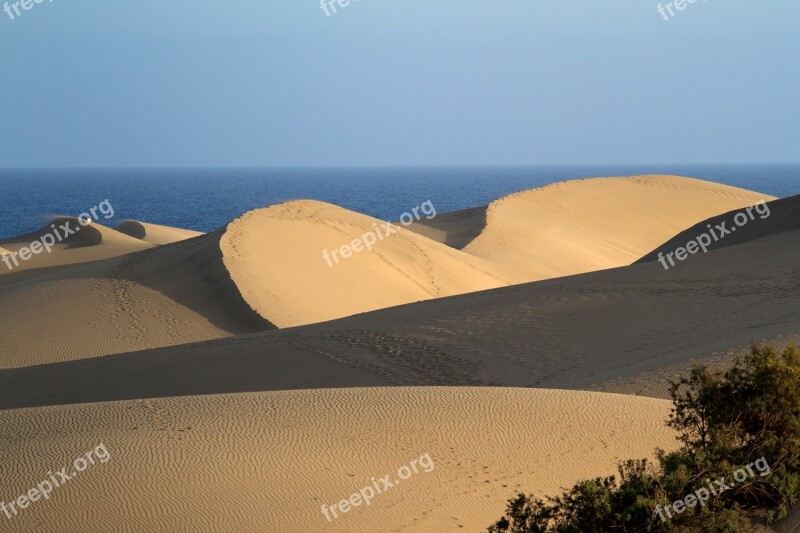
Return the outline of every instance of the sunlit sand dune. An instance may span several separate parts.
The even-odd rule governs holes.
[[[639,176],[620,178],[599,178],[562,182],[504,197],[489,205],[486,214],[486,226],[462,251],[492,261],[526,267],[530,275],[529,280],[551,278],[627,265],[635,261],[676,234],[705,219],[735,209],[752,205],[761,200],[773,201],[774,197],[715,183],[676,176]]]
[[[499,267],[394,225],[388,226],[379,220],[322,202],[300,200],[252,211],[230,223],[220,242],[225,264],[245,300],[263,317],[280,328],[323,321],[401,304],[492,288],[523,281],[524,277],[512,268]],[[366,240],[374,239],[374,243],[346,257],[331,254],[357,239]]]
[[[785,340],[800,333],[797,274],[800,254],[795,202],[773,202],[774,216],[753,224],[743,238],[666,270],[656,261],[630,265],[705,220],[758,202],[762,195],[684,178],[642,177],[581,180],[511,195],[486,207],[447,214],[390,232],[376,219],[321,202],[300,200],[253,211],[206,235],[130,221],[116,231],[94,223],[29,265],[0,276],[0,499],[11,501],[102,442],[110,454],[110,461],[93,466],[10,520],[0,519],[12,531],[104,532],[165,531],[417,532],[481,531],[502,515],[507,499],[520,490],[548,496],[579,480],[613,473],[620,459],[652,457],[655,447],[676,448],[675,434],[663,425],[671,404],[661,399],[588,392],[579,389],[610,390],[664,397],[666,383],[693,363],[726,357],[754,338]],[[414,474],[371,501],[328,521],[323,511],[387,474],[396,482],[398,469],[428,454],[434,468]],[[374,234],[372,249],[343,254],[340,247]],[[0,242],[13,253],[43,232]]]
[[[52,492],[48,501],[34,502],[11,521],[0,515],[5,531],[57,531],[64,533],[236,531],[241,532],[409,532],[482,531],[502,514],[506,500],[520,490],[551,494],[583,478],[615,473],[618,460],[652,457],[655,447],[677,448],[674,434],[663,425],[670,406],[666,401],[596,393],[488,388],[395,388],[319,390],[197,397],[0,411],[0,452],[3,464],[0,493],[8,500],[27,491],[102,442],[111,457],[105,464],[98,462]],[[389,473],[389,482],[402,481],[371,500],[328,522],[320,509],[349,497]],[[398,469],[416,459],[421,466],[405,480],[398,479]]]
[[[230,224],[222,241],[224,260],[244,298],[261,316],[280,327],[313,323],[406,303],[524,282],[628,265],[676,233],[701,220],[734,208],[756,204],[765,195],[703,181],[669,176],[644,176],[631,178],[603,178],[565,182],[508,196],[489,205],[487,209],[472,209],[422,220],[410,227],[426,239],[402,229],[384,238],[380,221],[321,202],[297,201],[250,212]],[[353,252],[351,258],[333,254],[339,247],[370,233],[375,234],[374,251]],[[437,244],[463,249],[463,254]]]

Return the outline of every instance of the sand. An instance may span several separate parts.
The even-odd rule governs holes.
[[[632,178],[602,178],[561,183],[508,196],[482,209],[466,210],[427,221],[423,216],[413,232],[402,228],[383,239],[381,221],[322,202],[295,201],[247,213],[229,225],[221,243],[226,265],[246,302],[262,317],[280,328],[314,323],[398,305],[525,282],[621,266],[632,263],[676,233],[710,216],[758,202],[764,195],[722,185],[672,176],[648,176]],[[375,234],[374,250],[353,253],[351,257],[330,256],[330,252],[370,233]],[[452,249],[465,245],[462,252]]]
[[[800,333],[800,286],[796,283],[800,261],[800,229],[695,256],[668,272],[655,262],[396,307],[325,323],[143,352],[0,373],[0,408],[128,399],[157,396],[336,387],[431,385],[477,385],[625,391],[666,398],[668,379],[695,363],[717,360],[746,347],[752,341]],[[35,383],[54,383],[46,391],[37,390]]]
[[[0,246],[11,252],[17,252],[22,248],[30,247],[31,243],[40,240],[43,235],[52,234],[56,241],[49,254],[44,251],[34,255],[27,261],[20,261],[10,271],[5,264],[0,264],[0,285],[25,277],[30,277],[33,273],[38,274],[49,268],[89,262],[125,255],[152,247],[152,245],[130,237],[96,222],[82,227],[76,217],[59,216],[54,218],[50,223],[31,233],[6,239],[0,240]],[[74,230],[73,235],[67,235],[67,231],[60,228],[65,224],[69,224],[67,230]],[[25,271],[24,277],[19,275]],[[59,241],[56,235],[63,239]]]
[[[425,231],[440,232],[441,243],[397,225],[390,236],[381,221],[333,205],[307,200],[294,201],[250,212],[209,235],[131,221],[121,227],[136,237],[94,223],[53,250],[0,275],[0,315],[10,317],[0,325],[0,368],[45,364],[222,338],[243,333],[312,324],[411,303],[509,286],[545,277],[630,263],[708,213],[721,214],[733,206],[754,203],[761,195],[686,178],[644,177],[580,180],[511,195],[486,208],[439,215]],[[377,241],[373,248],[327,261],[322,255],[371,233]],[[42,235],[45,229],[0,243],[13,252]],[[647,225],[639,219],[647,213],[661,217]],[[566,208],[576,213],[574,222],[563,222]],[[612,195],[629,208],[622,210],[605,196]],[[558,237],[548,223],[570,231]],[[587,261],[579,264],[569,259],[575,251]],[[557,272],[547,266],[551,260],[565,267]],[[557,198],[570,198],[568,207],[558,203]],[[462,245],[470,241],[463,251],[448,245]],[[613,237],[601,239],[600,229]],[[550,259],[544,261],[538,254],[546,252]],[[589,210],[592,201],[602,208]],[[516,230],[507,225],[517,219]],[[647,209],[630,209],[639,203]]]
[[[653,175],[622,178],[602,178],[568,181],[510,195],[488,205],[485,229],[463,249],[467,253],[496,262],[527,265],[531,274],[530,280],[551,278],[627,265],[635,261],[679,232],[703,220],[730,210],[752,205],[763,199],[769,201],[775,198],[733,187],[682,177]]]
[[[437,214],[434,218],[428,219],[424,217],[410,225],[409,229],[436,241],[460,250],[465,247],[481,233],[486,226],[486,213],[489,206],[480,207]]]
[[[323,321],[407,303],[503,286],[525,279],[520,275],[512,275],[513,268],[497,268],[486,262],[397,226],[386,227],[380,220],[353,212],[327,203],[304,200],[290,202],[249,212],[228,225],[220,244],[225,264],[243,297],[260,316],[281,328]],[[365,248],[346,258],[340,255],[324,259],[323,252],[335,250],[369,233],[376,241],[372,252]]]
[[[132,242],[147,250],[114,258],[52,268],[10,273],[0,279],[0,314],[5,318],[0,323],[0,368],[28,366],[180,344],[269,329],[274,327],[259,317],[242,301],[223,266],[219,246],[219,232],[157,248],[148,243],[108,230],[112,236],[122,235],[124,243]],[[73,250],[53,251],[49,260],[54,261]],[[90,251],[99,245],[76,249]]]
[[[159,245],[170,244],[202,235],[202,232],[155,224],[142,222],[133,220],[125,220],[115,229],[119,232],[155,245]]]
[[[424,219],[329,267],[322,254],[375,230],[376,219],[321,202],[300,200],[251,211],[209,235],[129,220],[116,231],[96,223],[49,253],[0,277],[0,501],[14,498],[102,442],[112,455],[9,522],[0,513],[0,525],[13,531],[403,531],[481,531],[502,515],[506,501],[518,491],[553,494],[579,480],[612,473],[621,459],[651,457],[655,447],[675,448],[675,437],[663,424],[668,411],[665,383],[699,361],[723,368],[755,338],[784,343],[800,337],[800,245],[796,198],[772,202],[773,216],[749,227],[708,253],[694,255],[668,271],[652,258],[708,223],[768,196],[687,178],[648,176],[574,181],[519,193],[481,207]],[[417,475],[328,524],[319,506],[334,503],[427,452],[435,470]],[[40,233],[0,241],[2,248],[16,252]]]
[[[102,442],[112,458],[92,466],[53,492],[49,502],[36,502],[11,521],[0,515],[3,531],[52,531],[81,533],[141,531],[336,532],[412,531],[417,532],[482,531],[503,513],[506,499],[520,489],[548,495],[585,477],[615,473],[617,461],[630,457],[652,457],[655,447],[676,448],[675,435],[661,423],[668,413],[668,402],[617,395],[555,391],[473,388],[395,388],[387,389],[345,389],[214,396],[0,411],[0,450],[3,460],[0,494],[8,500],[33,488],[44,478]],[[420,471],[372,500],[328,523],[320,510],[323,503],[334,504],[388,473],[395,482],[397,469],[428,453],[434,468]]]
[[[739,209],[730,211],[703,221],[678,234],[665,243],[638,260],[637,263],[657,261],[659,257],[675,251],[678,247],[686,247],[690,241],[696,241],[704,234],[708,236],[703,242],[710,241],[706,246],[711,250],[733,246],[784,232],[800,229],[800,195],[768,202],[763,206],[757,206],[750,212]],[[670,264],[668,260],[664,258],[665,264]],[[742,218],[746,214],[746,219]],[[724,228],[720,229],[721,224]]]

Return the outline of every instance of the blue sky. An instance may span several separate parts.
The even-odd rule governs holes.
[[[251,1],[125,0],[46,0],[13,20],[0,11],[0,75],[4,81],[0,120],[0,167],[364,165],[436,165],[771,162],[800,162],[800,59],[800,4],[795,0],[699,0],[666,22],[652,0],[494,0],[357,0],[328,18],[316,0]]]

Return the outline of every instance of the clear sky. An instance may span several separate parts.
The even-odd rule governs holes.
[[[800,162],[800,3],[796,0],[698,0],[667,21],[659,14],[655,0],[355,0],[328,18],[316,0],[44,0],[13,19],[0,11],[0,75],[3,81],[0,109],[0,167],[363,165],[490,165],[494,164]]]

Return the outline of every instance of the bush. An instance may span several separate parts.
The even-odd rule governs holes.
[[[505,516],[489,528],[489,533],[557,533],[623,531],[705,531],[738,532],[749,518],[760,512],[772,522],[784,518],[800,497],[800,351],[793,343],[781,352],[771,345],[759,346],[754,344],[749,355],[725,373],[711,371],[704,367],[694,367],[687,377],[670,384],[673,407],[667,424],[678,432],[682,447],[671,454],[657,449],[657,465],[644,460],[629,460],[619,465],[619,482],[615,476],[581,482],[559,496],[542,500],[521,493],[508,502]],[[689,495],[708,491],[709,480],[732,480],[735,470],[751,465],[747,479],[709,497],[703,505],[696,505],[680,513],[663,511],[666,506]]]

